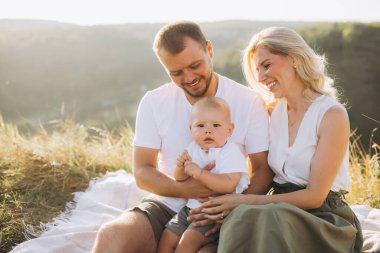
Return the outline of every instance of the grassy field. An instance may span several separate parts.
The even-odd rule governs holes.
[[[64,209],[67,202],[73,199],[73,192],[82,191],[86,189],[91,179],[102,175],[106,172],[121,168],[131,171],[131,141],[134,133],[127,125],[111,132],[96,128],[80,125],[70,120],[60,120],[51,122],[47,125],[38,127],[29,133],[20,134],[16,126],[5,123],[0,119],[0,253],[7,252],[15,245],[41,232],[40,224],[48,222],[58,215]],[[359,137],[353,133],[351,140],[350,168],[352,175],[352,188],[346,199],[351,204],[366,204],[380,209],[380,186],[379,147],[375,142],[366,148],[361,146]]]
[[[17,128],[10,124],[5,124],[0,117],[0,249],[0,253],[7,252],[15,245],[40,232],[40,224],[48,222],[58,215],[64,209],[67,202],[73,199],[73,192],[82,191],[86,189],[90,180],[103,174],[108,171],[116,170],[121,168],[131,172],[131,139],[134,135],[128,126],[122,127],[116,131],[110,132],[77,124],[70,120],[62,120],[51,122],[46,126],[40,126],[31,133],[25,134],[20,134]]]
[[[352,183],[350,191],[346,197],[346,201],[351,204],[365,204],[376,208],[380,208],[380,167],[379,163],[380,159],[380,146],[371,140],[368,147],[363,147],[360,141],[360,136],[356,135],[355,132],[351,134],[350,153],[350,170]]]

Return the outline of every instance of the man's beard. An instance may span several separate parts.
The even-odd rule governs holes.
[[[211,73],[207,79],[206,78],[206,83],[205,87],[201,92],[197,93],[192,93],[188,90],[187,90],[185,85],[182,85],[184,91],[189,95],[196,98],[203,97],[208,90],[212,80],[213,76],[213,72],[211,72]],[[204,78],[201,78],[200,83],[202,80]]]

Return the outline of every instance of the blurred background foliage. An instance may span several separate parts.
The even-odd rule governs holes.
[[[22,130],[66,115],[80,123],[112,129],[124,124],[126,119],[133,126],[139,100],[147,90],[152,89],[170,80],[151,49],[155,34],[163,24],[139,24],[82,26],[46,21],[18,20],[0,20],[0,113],[6,122],[11,122],[19,126]],[[341,99],[347,106],[353,129],[358,129],[357,134],[364,135],[363,142],[368,141],[373,129],[379,126],[380,111],[376,101],[379,97],[380,83],[380,23],[331,23],[285,22],[224,21],[201,24],[208,39],[213,42],[215,53],[214,63],[216,71],[240,82],[245,83],[241,68],[241,55],[250,37],[260,29],[270,26],[284,26],[296,29],[317,52],[325,54],[329,62],[328,71],[334,77],[342,95]],[[379,144],[379,133],[374,131],[373,138]]]

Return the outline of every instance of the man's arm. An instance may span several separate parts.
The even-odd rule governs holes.
[[[158,170],[157,164],[157,160],[159,149],[144,148],[135,146],[133,152],[133,171],[136,182],[139,187],[147,191],[163,196],[171,197],[194,198],[203,198],[213,194],[214,192],[204,186],[199,182],[191,178],[188,179],[182,182],[178,182]]]
[[[270,168],[267,161],[268,151],[264,151],[259,153],[249,154],[251,169],[251,174],[250,185],[248,189],[243,194],[266,194],[271,187],[272,182],[274,174]]]

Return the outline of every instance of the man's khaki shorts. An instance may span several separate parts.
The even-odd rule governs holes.
[[[160,239],[163,231],[167,223],[176,213],[169,208],[163,204],[155,200],[148,198],[144,198],[140,204],[127,210],[129,212],[133,211],[137,211],[142,213],[146,215],[150,222],[154,233],[157,245],[158,245]]]

